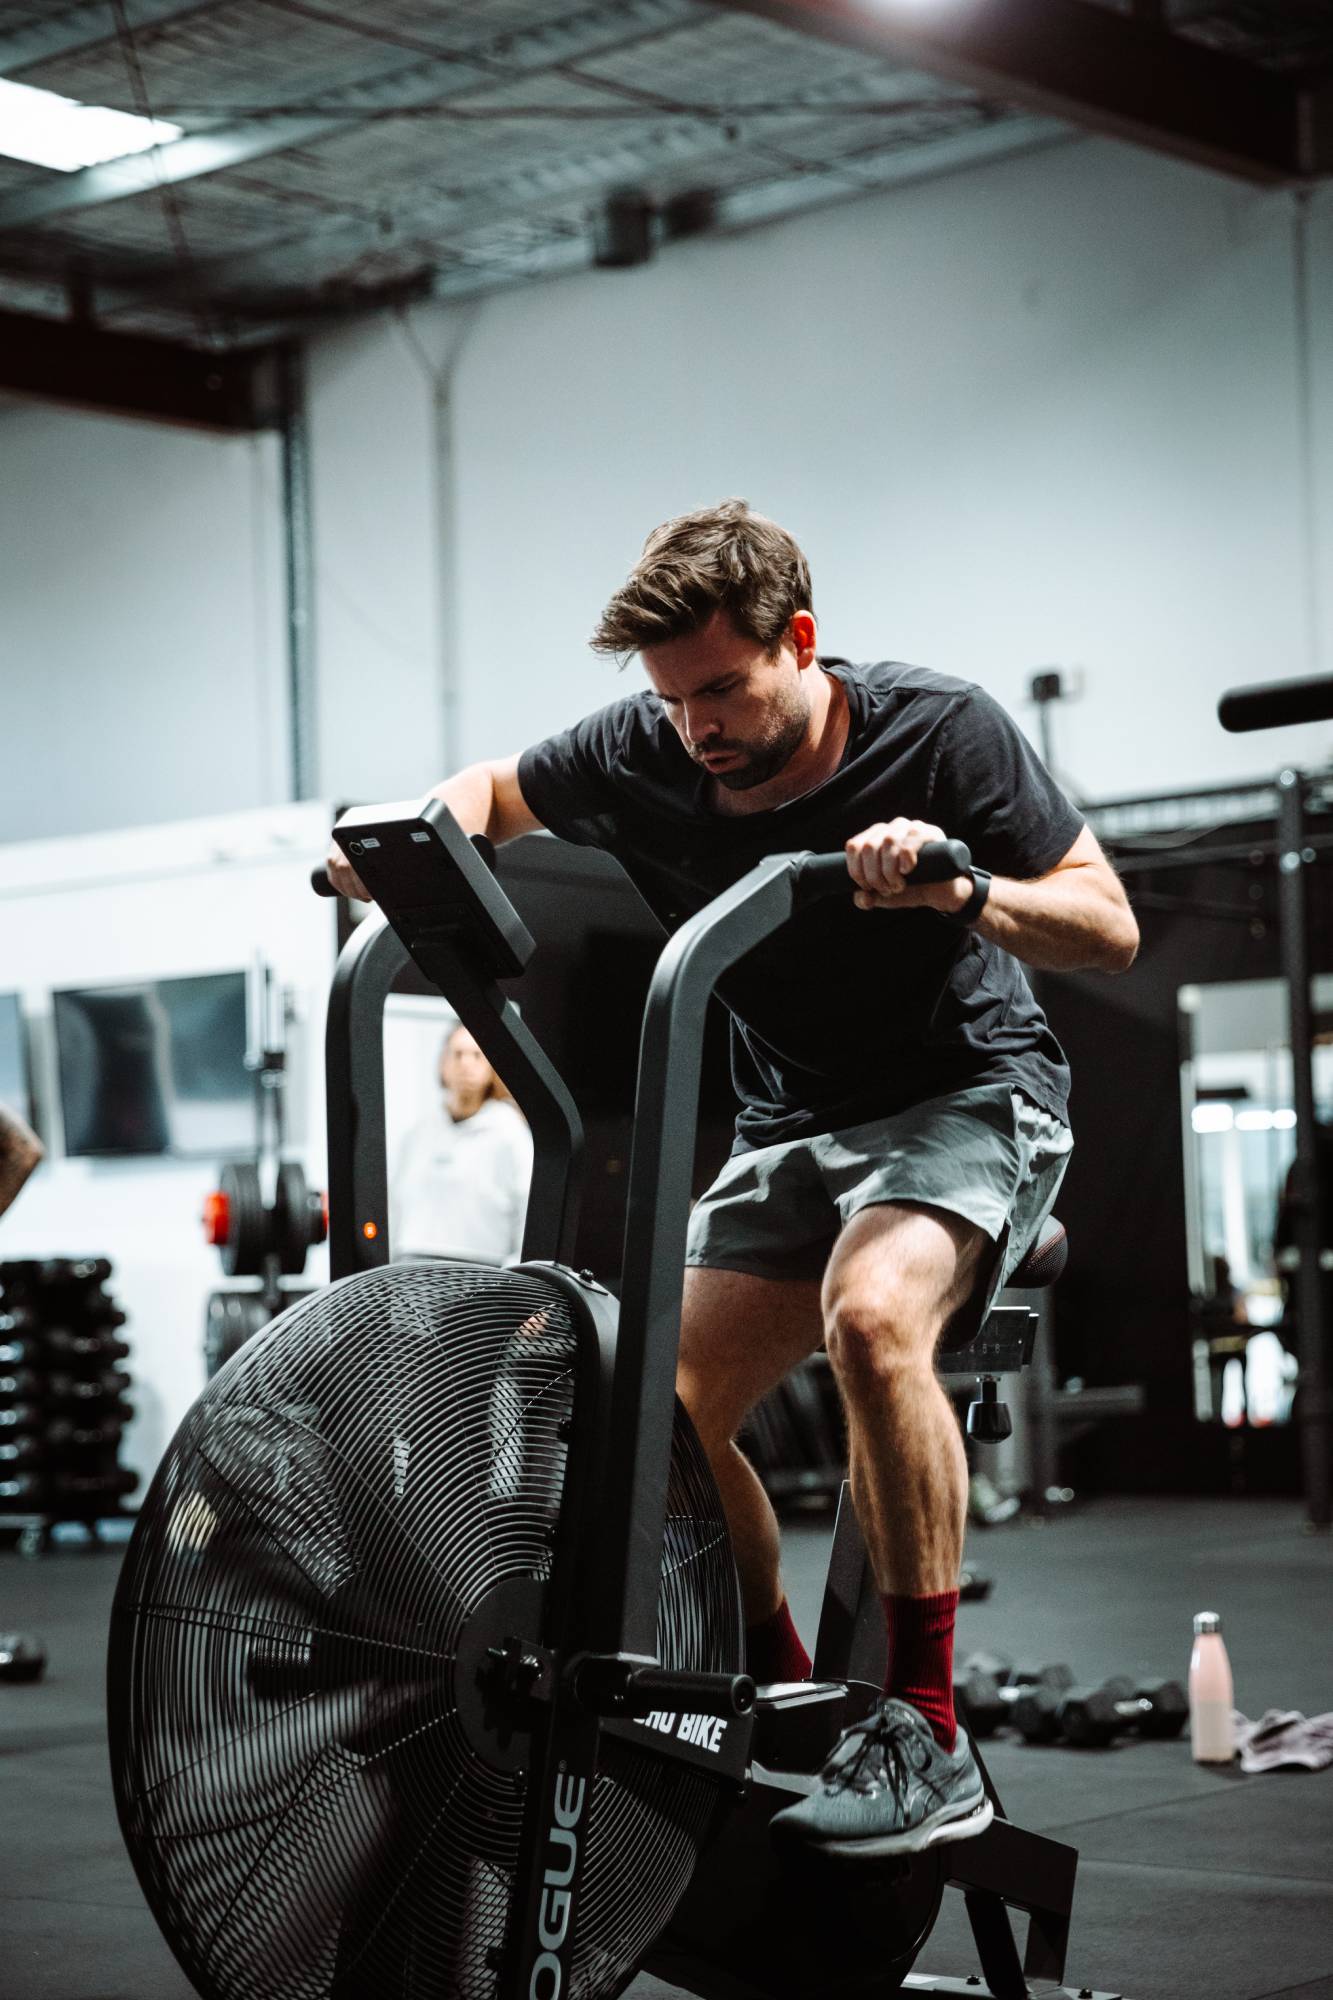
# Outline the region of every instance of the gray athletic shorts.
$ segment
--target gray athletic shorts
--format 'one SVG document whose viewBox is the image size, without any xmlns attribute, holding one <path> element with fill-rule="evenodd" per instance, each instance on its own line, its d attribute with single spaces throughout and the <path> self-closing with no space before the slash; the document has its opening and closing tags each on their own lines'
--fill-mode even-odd
<svg viewBox="0 0 1333 2000">
<path fill-rule="evenodd" d="M 828 1134 L 758 1149 L 732 1157 L 691 1213 L 686 1259 L 687 1265 L 735 1270 L 770 1279 L 819 1280 L 839 1230 L 866 1206 L 895 1202 L 924 1203 L 957 1214 L 982 1228 L 998 1247 L 987 1290 L 992 1296 L 1018 1264 L 1051 1210 L 1074 1143 L 1069 1127 L 1008 1085 L 991 1085 L 936 1098 L 890 1117 Z"/>
</svg>

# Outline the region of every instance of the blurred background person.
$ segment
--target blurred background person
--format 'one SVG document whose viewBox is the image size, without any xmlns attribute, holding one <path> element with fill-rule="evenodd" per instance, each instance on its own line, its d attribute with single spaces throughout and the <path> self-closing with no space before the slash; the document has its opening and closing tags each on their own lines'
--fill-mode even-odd
<svg viewBox="0 0 1333 2000">
<path fill-rule="evenodd" d="M 391 1240 L 396 1256 L 466 1256 L 502 1261 L 520 1253 L 533 1158 L 530 1130 L 470 1032 L 459 1024 L 445 1038 L 439 1057 L 440 1096 L 435 1106 L 409 1129 L 400 1149 L 391 1186 Z"/>
<path fill-rule="evenodd" d="M 7 1210 L 29 1177 L 44 1157 L 44 1150 L 37 1136 L 17 1113 L 0 1102 L 0 1216 Z"/>
</svg>

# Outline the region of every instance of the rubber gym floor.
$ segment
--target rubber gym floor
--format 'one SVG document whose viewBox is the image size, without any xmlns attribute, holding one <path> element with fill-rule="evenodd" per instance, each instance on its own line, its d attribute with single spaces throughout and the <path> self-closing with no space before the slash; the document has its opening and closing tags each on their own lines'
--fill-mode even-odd
<svg viewBox="0 0 1333 2000">
<path fill-rule="evenodd" d="M 1194 1766 L 1185 1740 L 1079 1752 L 993 1739 L 987 1758 L 1011 1818 L 1074 1844 L 1081 1853 L 1068 1974 L 1074 1984 L 1157 2000 L 1333 2000 L 1333 1774 L 1286 1771 L 1254 1778 Z M 1271 1706 L 1317 1714 L 1333 1708 L 1333 1542 L 1303 1534 L 1296 1505 L 1270 1501 L 1110 1501 L 1090 1502 L 1052 1525 L 1015 1524 L 975 1535 L 968 1560 L 996 1580 L 990 1601 L 962 1607 L 959 1653 L 986 1646 L 1028 1660 L 1066 1660 L 1081 1679 L 1097 1681 L 1117 1672 L 1183 1676 L 1195 1610 L 1222 1612 L 1241 1710 L 1255 1717 Z M 104 1742 L 101 1655 L 120 1552 L 65 1546 L 38 1560 L 0 1555 L 0 1627 L 38 1630 L 51 1650 L 47 1678 L 35 1687 L 0 1687 L 0 2000 L 190 2000 L 190 1990 L 144 1905 L 116 1828 Z M 787 1526 L 789 1592 L 805 1637 L 814 1637 L 830 1523 L 824 1517 Z M 964 1977 L 976 1967 L 960 1897 L 951 1892 L 916 1970 Z M 630 2000 L 671 2000 L 676 1990 L 641 1975 Z"/>
</svg>

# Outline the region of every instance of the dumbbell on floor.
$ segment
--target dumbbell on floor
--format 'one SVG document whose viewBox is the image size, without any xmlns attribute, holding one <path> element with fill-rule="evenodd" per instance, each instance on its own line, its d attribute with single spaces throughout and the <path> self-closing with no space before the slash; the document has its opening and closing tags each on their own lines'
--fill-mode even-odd
<svg viewBox="0 0 1333 2000">
<path fill-rule="evenodd" d="M 1116 1735 L 1132 1731 L 1146 1738 L 1166 1739 L 1180 1735 L 1189 1712 L 1185 1689 L 1175 1681 L 1154 1681 L 1137 1686 L 1122 1677 L 1095 1691 L 1073 1691 L 1062 1701 L 1059 1719 L 1063 1741 L 1075 1747 L 1101 1747 L 1110 1743 Z"/>
<path fill-rule="evenodd" d="M 44 1674 L 47 1662 L 46 1650 L 41 1640 L 25 1633 L 0 1633 L 0 1682 L 11 1683 L 36 1682 Z"/>
<path fill-rule="evenodd" d="M 1040 1690 L 1057 1699 L 1074 1684 L 1074 1675 L 1065 1664 L 1052 1664 L 1036 1669 L 1017 1669 L 999 1656 L 981 1654 L 968 1657 L 954 1686 L 955 1705 L 961 1708 L 971 1733 L 978 1738 L 988 1738 L 1013 1719 L 1017 1705 L 1024 1695 Z"/>
<path fill-rule="evenodd" d="M 1095 1728 L 1092 1718 L 1105 1715 L 1104 1704 L 1130 1698 L 1134 1691 L 1130 1681 L 1112 1679 L 1099 1688 L 1078 1688 L 1071 1685 L 1062 1690 L 1041 1687 L 1025 1690 L 1014 1706 L 1012 1722 L 1027 1743 L 1048 1744 L 1063 1740 L 1089 1744 L 1094 1736 L 1082 1730 Z M 1072 1704 L 1074 1737 L 1065 1736 L 1065 1713 L 1067 1704 Z"/>
<path fill-rule="evenodd" d="M 1180 1734 L 1189 1709 L 1181 1684 L 1168 1681 L 1147 1682 L 1137 1686 L 1128 1678 L 1120 1676 L 1097 1688 L 1070 1688 L 1061 1693 L 1045 1688 L 1030 1689 L 1014 1704 L 1013 1722 L 1028 1743 L 1051 1743 L 1058 1740 L 1074 1747 L 1105 1747 L 1119 1734 L 1134 1730 L 1144 1737 L 1167 1738 Z"/>
</svg>

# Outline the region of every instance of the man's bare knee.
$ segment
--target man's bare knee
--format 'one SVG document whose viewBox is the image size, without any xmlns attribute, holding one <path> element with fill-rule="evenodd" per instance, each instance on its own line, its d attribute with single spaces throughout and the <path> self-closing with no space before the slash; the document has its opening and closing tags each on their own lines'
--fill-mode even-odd
<svg viewBox="0 0 1333 2000">
<path fill-rule="evenodd" d="M 929 1371 L 939 1328 L 925 1301 L 891 1285 L 871 1293 L 857 1288 L 838 1288 L 825 1304 L 825 1344 L 836 1378 L 849 1390 L 858 1384 L 890 1386 L 894 1377 L 906 1370 Z"/>
<path fill-rule="evenodd" d="M 882 1204 L 859 1212 L 845 1227 L 829 1261 L 821 1297 L 827 1349 L 836 1372 L 850 1380 L 883 1378 L 905 1370 L 929 1370 L 937 1340 L 952 1311 L 967 1297 L 976 1281 L 989 1240 L 979 1228 L 945 1211 L 902 1204 Z"/>
</svg>

